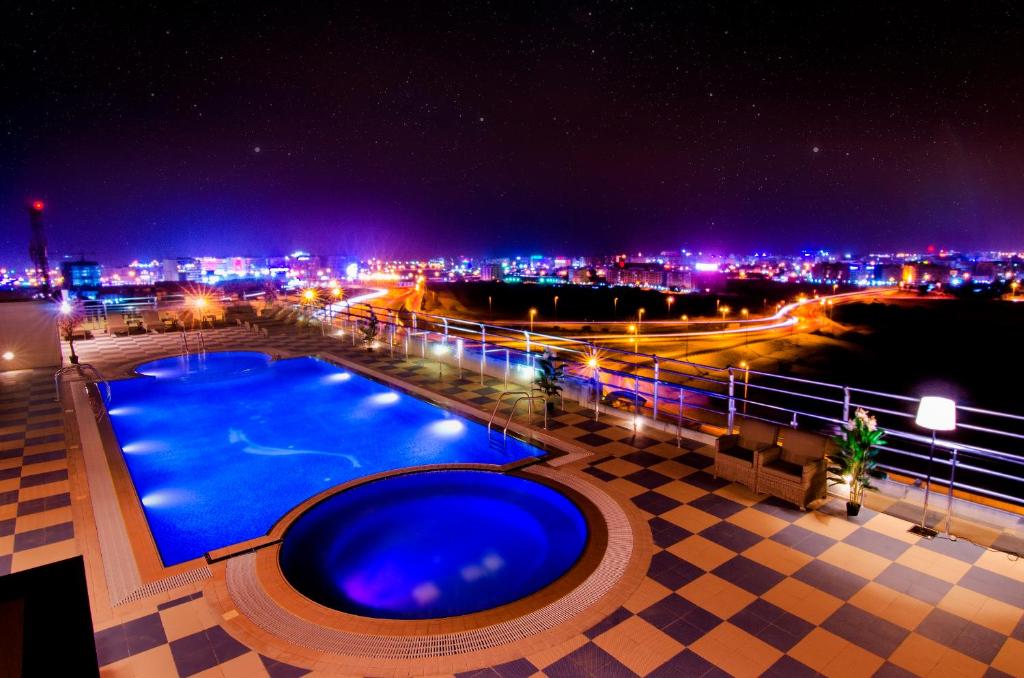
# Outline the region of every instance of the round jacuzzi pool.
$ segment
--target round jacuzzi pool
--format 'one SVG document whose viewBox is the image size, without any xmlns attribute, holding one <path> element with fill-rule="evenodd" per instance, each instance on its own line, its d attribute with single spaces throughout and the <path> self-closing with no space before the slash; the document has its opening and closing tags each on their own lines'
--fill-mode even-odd
<svg viewBox="0 0 1024 678">
<path fill-rule="evenodd" d="M 370 482 L 331 496 L 302 514 L 287 530 L 280 551 L 280 565 L 285 578 L 302 594 L 325 606 L 350 614 L 387 619 L 430 619 L 469 614 L 516 601 L 546 587 L 569 570 L 581 556 L 587 543 L 587 522 L 577 505 L 563 494 L 546 485 L 525 478 L 487 471 L 452 470 L 412 473 Z"/>
<path fill-rule="evenodd" d="M 232 373 L 238 373 L 268 366 L 273 358 L 264 352 L 242 351 L 214 351 L 209 353 L 190 354 L 168 357 L 144 363 L 137 366 L 134 370 L 140 374 L 161 379 L 196 378 L 202 376 L 220 378 Z"/>
</svg>

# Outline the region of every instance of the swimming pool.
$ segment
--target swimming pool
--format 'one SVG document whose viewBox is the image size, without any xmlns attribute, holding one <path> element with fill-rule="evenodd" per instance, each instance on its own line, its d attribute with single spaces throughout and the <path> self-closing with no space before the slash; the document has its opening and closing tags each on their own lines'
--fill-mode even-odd
<svg viewBox="0 0 1024 678">
<path fill-rule="evenodd" d="M 368 482 L 326 498 L 296 519 L 285 533 L 280 552 L 281 569 L 286 579 L 302 594 L 323 605 L 352 614 L 389 619 L 433 619 L 469 614 L 510 603 L 532 594 L 556 580 L 579 560 L 587 541 L 587 524 L 579 508 L 564 494 L 537 481 L 501 473 L 471 470 L 447 470 L 412 473 Z"/>
<path fill-rule="evenodd" d="M 371 474 L 421 465 L 451 463 L 481 463 L 501 465 L 545 454 L 540 449 L 510 437 L 501 444 L 488 439 L 487 427 L 407 394 L 312 357 L 277 360 L 258 352 L 217 352 L 200 357 L 162 359 L 137 367 L 141 377 L 111 382 L 110 419 L 163 564 L 169 567 L 219 548 L 264 535 L 281 516 L 296 505 L 326 489 Z"/>
</svg>

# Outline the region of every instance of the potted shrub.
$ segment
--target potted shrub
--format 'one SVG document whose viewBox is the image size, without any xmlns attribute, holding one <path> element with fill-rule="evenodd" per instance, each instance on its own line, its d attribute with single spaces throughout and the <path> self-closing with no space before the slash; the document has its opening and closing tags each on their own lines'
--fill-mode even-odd
<svg viewBox="0 0 1024 678">
<path fill-rule="evenodd" d="M 79 358 L 74 349 L 75 334 L 80 327 L 84 319 L 84 311 L 80 303 L 63 301 L 60 305 L 59 314 L 57 324 L 61 338 L 68 342 L 70 352 L 69 361 L 73 364 L 79 364 Z"/>
<path fill-rule="evenodd" d="M 561 393 L 562 387 L 564 364 L 555 364 L 554 357 L 548 350 L 537 359 L 535 364 L 537 371 L 534 384 L 537 389 L 544 393 L 546 400 L 546 407 L 549 414 L 554 411 L 554 397 Z"/>
<path fill-rule="evenodd" d="M 880 447 L 886 444 L 883 438 L 886 432 L 877 426 L 876 418 L 872 417 L 862 408 L 858 408 L 853 418 L 845 424 L 843 433 L 832 438 L 836 445 L 836 452 L 828 456 L 828 473 L 830 485 L 849 483 L 849 498 L 847 502 L 847 512 L 849 516 L 855 516 L 859 513 L 864 490 L 876 490 L 870 480 L 886 478 L 886 474 L 877 468 L 877 457 Z"/>
<path fill-rule="evenodd" d="M 373 351 L 379 332 L 379 324 L 375 314 L 370 308 L 370 314 L 367 320 L 360 329 L 363 335 L 363 342 L 369 352 Z"/>
</svg>

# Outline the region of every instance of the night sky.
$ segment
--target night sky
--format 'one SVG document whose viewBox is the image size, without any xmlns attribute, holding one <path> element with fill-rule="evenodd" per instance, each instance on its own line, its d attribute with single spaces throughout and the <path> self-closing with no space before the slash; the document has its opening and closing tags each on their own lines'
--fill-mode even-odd
<svg viewBox="0 0 1024 678">
<path fill-rule="evenodd" d="M 1018 3 L 886 3 L 874 8 L 864 3 L 756 3 L 470 3 L 443 10 L 441 3 L 368 3 L 326 10 L 331 3 L 176 2 L 163 9 L 59 1 L 3 4 L 0 19 L 0 262 L 27 261 L 27 199 L 46 200 L 51 256 L 78 252 L 105 260 L 197 254 L 269 254 L 297 249 L 366 255 L 583 253 L 690 248 L 743 251 L 825 247 L 865 252 L 889 248 L 1024 248 L 1024 23 Z"/>
</svg>

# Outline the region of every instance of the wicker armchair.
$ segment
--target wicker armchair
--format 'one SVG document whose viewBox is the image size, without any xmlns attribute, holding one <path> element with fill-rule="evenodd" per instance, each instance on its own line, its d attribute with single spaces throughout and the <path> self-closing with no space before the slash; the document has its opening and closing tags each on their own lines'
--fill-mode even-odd
<svg viewBox="0 0 1024 678">
<path fill-rule="evenodd" d="M 786 430 L 783 435 L 782 445 L 759 454 L 759 466 L 756 476 L 756 492 L 769 494 L 795 504 L 804 511 L 808 503 L 816 499 L 824 497 L 827 491 L 826 472 L 826 459 L 831 443 L 829 438 L 814 433 L 798 430 Z"/>
<path fill-rule="evenodd" d="M 714 462 L 714 476 L 740 483 L 752 489 L 756 489 L 756 478 L 758 466 L 758 458 L 763 451 L 774 448 L 778 435 L 778 426 L 751 419 L 745 419 L 739 423 L 739 433 L 719 437 L 717 441 Z"/>
</svg>

